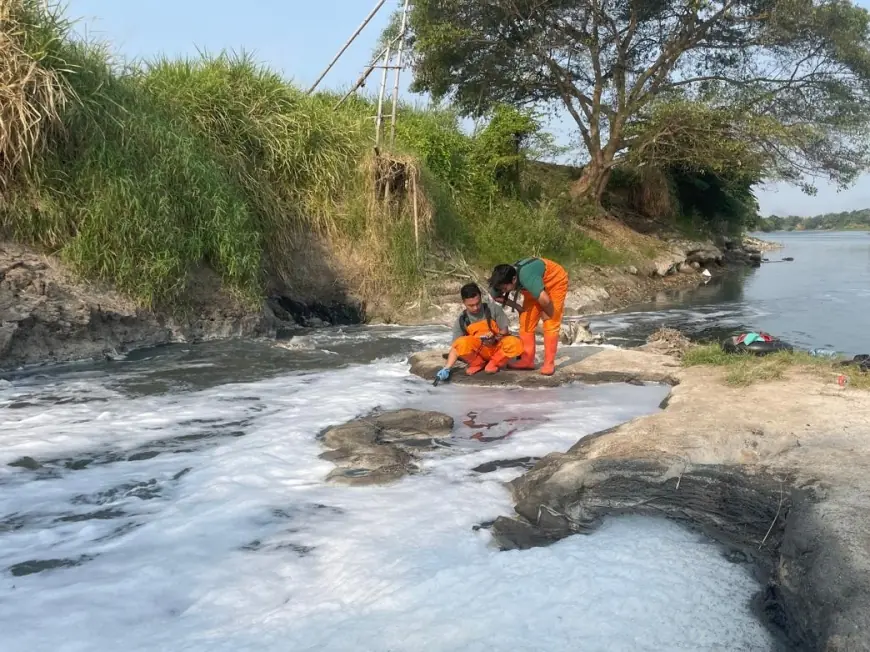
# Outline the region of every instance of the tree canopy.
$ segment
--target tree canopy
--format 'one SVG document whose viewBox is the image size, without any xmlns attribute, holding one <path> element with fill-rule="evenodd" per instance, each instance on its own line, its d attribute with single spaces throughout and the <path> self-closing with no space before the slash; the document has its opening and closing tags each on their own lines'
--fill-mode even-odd
<svg viewBox="0 0 870 652">
<path fill-rule="evenodd" d="M 824 176 L 845 187 L 868 166 L 868 124 L 870 120 L 870 49 L 868 11 L 844 0 L 417 0 L 411 9 L 409 39 L 414 71 L 413 90 L 451 99 L 464 115 L 482 116 L 499 103 L 522 107 L 546 105 L 566 110 L 576 124 L 588 161 L 573 191 L 600 199 L 612 169 L 625 161 L 669 166 L 679 162 L 697 169 L 742 168 L 751 176 L 800 184 L 811 193 L 813 180 Z"/>
</svg>

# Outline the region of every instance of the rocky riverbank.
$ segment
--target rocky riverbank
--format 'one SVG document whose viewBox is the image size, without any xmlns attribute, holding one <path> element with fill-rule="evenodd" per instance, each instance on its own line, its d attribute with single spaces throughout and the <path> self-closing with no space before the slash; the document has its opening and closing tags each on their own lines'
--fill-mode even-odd
<svg viewBox="0 0 870 652">
<path fill-rule="evenodd" d="M 56 258 L 40 255 L 28 247 L 3 242 L 0 246 L 0 369 L 8 370 L 27 365 L 111 357 L 137 349 L 182 342 L 195 342 L 234 338 L 275 338 L 301 327 L 361 322 L 365 317 L 356 305 L 339 301 L 305 303 L 281 296 L 270 297 L 258 307 L 251 307 L 223 290 L 215 274 L 207 269 L 201 270 L 190 293 L 191 301 L 185 310 L 172 314 L 141 309 L 106 284 L 85 282 L 77 278 Z"/>
<path fill-rule="evenodd" d="M 634 252 L 641 248 L 656 247 L 655 254 L 638 260 L 635 264 L 611 266 L 591 266 L 571 272 L 571 284 L 566 302 L 565 314 L 569 317 L 607 313 L 652 299 L 663 292 L 690 290 L 742 267 L 760 267 L 763 259 L 762 252 L 777 249 L 779 245 L 748 237 L 738 240 L 723 237 L 717 244 L 675 237 L 664 240 L 641 235 L 611 220 L 589 232 L 615 250 Z M 470 279 L 485 287 L 485 278 L 469 269 L 448 283 L 441 282 L 430 294 L 428 304 L 422 312 L 415 303 L 413 311 L 399 309 L 391 312 L 387 320 L 373 313 L 373 320 L 407 324 L 432 323 L 450 325 L 462 307 L 459 298 L 460 287 Z"/>
<path fill-rule="evenodd" d="M 196 275 L 189 293 L 191 301 L 183 313 L 168 314 L 139 308 L 105 284 L 84 282 L 73 276 L 57 258 L 42 255 L 22 245 L 0 242 L 0 369 L 7 370 L 27 365 L 111 357 L 136 349 L 178 342 L 193 342 L 231 338 L 272 338 L 289 335 L 301 329 L 343 324 L 391 322 L 400 324 L 451 323 L 460 309 L 459 287 L 476 275 L 470 270 L 464 278 L 433 279 L 426 301 L 409 302 L 402 306 L 385 305 L 369 306 L 325 279 L 319 289 L 314 283 L 303 296 L 287 296 L 277 293 L 252 308 L 222 289 L 216 275 L 206 268 Z M 721 248 L 709 243 L 675 239 L 666 242 L 649 238 L 659 245 L 656 256 L 634 265 L 584 268 L 571 273 L 574 279 L 565 310 L 568 315 L 594 314 L 614 310 L 652 297 L 664 290 L 696 287 L 736 265 L 756 264 L 753 248 L 725 240 Z M 613 237 L 614 220 L 601 237 Z"/>
<path fill-rule="evenodd" d="M 454 374 L 454 382 L 532 386 L 577 380 L 588 382 L 666 382 L 673 387 L 660 412 L 584 438 L 566 452 L 549 454 L 510 484 L 517 513 L 500 517 L 490 528 L 495 540 L 504 550 L 545 545 L 574 534 L 589 533 L 607 516 L 629 513 L 666 517 L 683 523 L 720 541 L 733 561 L 752 564 L 764 588 L 757 597 L 757 609 L 792 650 L 870 650 L 870 453 L 870 392 L 839 387 L 836 376 L 795 368 L 783 379 L 740 388 L 725 385 L 722 369 L 711 367 L 684 368 L 676 357 L 643 350 L 615 350 L 586 347 L 583 353 L 572 352 L 551 380 L 526 371 L 494 376 Z M 411 357 L 411 372 L 430 379 L 443 352 L 429 352 Z"/>
</svg>

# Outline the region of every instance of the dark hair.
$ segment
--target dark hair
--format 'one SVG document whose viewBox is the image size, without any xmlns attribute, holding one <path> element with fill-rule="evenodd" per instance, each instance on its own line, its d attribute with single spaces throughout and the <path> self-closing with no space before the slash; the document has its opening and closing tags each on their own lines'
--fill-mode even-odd
<svg viewBox="0 0 870 652">
<path fill-rule="evenodd" d="M 460 293 L 463 300 L 465 300 L 481 296 L 481 291 L 479 287 L 474 283 L 469 283 L 461 287 Z"/>
<path fill-rule="evenodd" d="M 513 282 L 517 275 L 517 272 L 513 266 L 506 264 L 500 264 L 495 267 L 489 280 L 489 286 L 497 290 L 503 285 Z"/>
</svg>

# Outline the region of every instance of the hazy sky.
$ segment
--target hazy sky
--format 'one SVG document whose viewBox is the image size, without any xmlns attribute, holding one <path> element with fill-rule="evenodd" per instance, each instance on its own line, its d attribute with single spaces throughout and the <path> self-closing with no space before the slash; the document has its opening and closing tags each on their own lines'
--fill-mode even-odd
<svg viewBox="0 0 870 652">
<path fill-rule="evenodd" d="M 250 0 L 246 2 L 222 0 L 66 0 L 67 15 L 81 20 L 76 30 L 110 42 L 118 53 L 128 58 L 151 58 L 158 54 L 195 56 L 198 51 L 216 52 L 223 49 L 246 50 L 253 53 L 258 60 L 302 85 L 310 85 L 374 6 L 377 0 Z M 870 178 L 868 174 L 847 190 L 838 193 L 834 187 L 820 185 L 818 194 L 811 198 L 795 188 L 785 186 L 756 189 L 763 213 L 806 215 L 870 207 Z M 355 81 L 368 61 L 377 38 L 397 0 L 389 0 L 320 84 L 330 87 L 347 87 Z M 380 78 L 374 74 L 369 78 L 368 91 L 375 88 Z M 410 75 L 403 73 L 403 95 Z M 567 125 L 556 131 L 567 134 Z M 867 6 L 870 0 L 859 0 L 859 4 Z"/>
</svg>

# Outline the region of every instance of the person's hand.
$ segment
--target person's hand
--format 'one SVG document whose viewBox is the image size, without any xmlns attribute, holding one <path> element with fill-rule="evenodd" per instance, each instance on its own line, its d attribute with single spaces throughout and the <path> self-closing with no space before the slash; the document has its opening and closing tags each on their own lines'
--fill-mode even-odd
<svg viewBox="0 0 870 652">
<path fill-rule="evenodd" d="M 500 297 L 495 297 L 494 300 L 495 302 L 501 304 L 505 304 L 506 298 L 505 296 L 498 296 Z"/>
<path fill-rule="evenodd" d="M 447 368 L 443 368 L 436 373 L 436 378 L 441 381 L 447 381 L 450 376 L 451 370 Z"/>
</svg>

